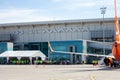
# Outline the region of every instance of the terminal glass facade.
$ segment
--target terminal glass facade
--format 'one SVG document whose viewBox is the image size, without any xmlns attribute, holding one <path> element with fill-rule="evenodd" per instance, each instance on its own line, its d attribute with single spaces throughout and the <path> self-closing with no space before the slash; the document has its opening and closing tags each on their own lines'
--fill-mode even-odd
<svg viewBox="0 0 120 80">
<path fill-rule="evenodd" d="M 83 42 L 81 41 L 52 41 L 51 43 L 50 41 L 51 47 L 52 45 L 53 50 L 57 51 L 63 51 L 63 53 L 61 52 L 60 53 L 58 52 L 50 53 L 49 51 L 50 55 L 50 59 L 53 60 L 54 60 L 60 63 L 64 61 L 69 61 L 71 63 L 81 63 L 81 55 L 72 54 L 68 53 L 64 53 L 66 52 L 70 52 L 73 53 L 71 52 L 82 53 L 83 51 L 83 46 L 82 48 Z"/>
<path fill-rule="evenodd" d="M 7 42 L 0 42 L 0 54 L 5 51 L 13 51 L 13 43 Z"/>
<path fill-rule="evenodd" d="M 104 30 L 104 33 L 103 30 L 93 30 L 95 31 L 91 31 L 91 40 L 98 41 L 103 41 L 104 38 L 105 42 L 113 42 L 114 40 L 114 30 Z M 104 35 L 104 36 L 103 37 L 103 35 Z"/>
<path fill-rule="evenodd" d="M 19 44 L 21 43 L 16 43 L 14 46 L 14 50 L 39 50 L 45 54 L 47 57 L 48 55 L 48 43 L 46 42 L 32 42 L 30 43 L 23 43 Z"/>
</svg>

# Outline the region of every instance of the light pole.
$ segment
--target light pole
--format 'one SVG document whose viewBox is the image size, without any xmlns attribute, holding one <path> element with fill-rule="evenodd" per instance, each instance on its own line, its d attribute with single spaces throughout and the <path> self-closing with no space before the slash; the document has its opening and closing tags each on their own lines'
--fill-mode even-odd
<svg viewBox="0 0 120 80">
<path fill-rule="evenodd" d="M 100 8 L 101 12 L 101 13 L 103 16 L 103 20 L 102 23 L 103 21 L 102 25 L 103 35 L 103 44 L 105 42 L 105 38 L 104 29 L 104 17 L 107 7 L 104 7 L 104 6 Z M 105 45 L 103 45 L 103 53 L 105 56 Z"/>
</svg>

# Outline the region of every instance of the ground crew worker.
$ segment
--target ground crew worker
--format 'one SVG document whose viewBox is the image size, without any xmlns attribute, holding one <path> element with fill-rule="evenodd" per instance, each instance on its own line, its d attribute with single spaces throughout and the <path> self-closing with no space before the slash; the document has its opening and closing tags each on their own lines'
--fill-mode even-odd
<svg viewBox="0 0 120 80">
<path fill-rule="evenodd" d="M 92 64 L 94 65 L 95 64 L 95 60 L 92 60 Z"/>
<path fill-rule="evenodd" d="M 109 66 L 113 67 L 113 60 L 110 56 L 109 61 Z"/>
</svg>

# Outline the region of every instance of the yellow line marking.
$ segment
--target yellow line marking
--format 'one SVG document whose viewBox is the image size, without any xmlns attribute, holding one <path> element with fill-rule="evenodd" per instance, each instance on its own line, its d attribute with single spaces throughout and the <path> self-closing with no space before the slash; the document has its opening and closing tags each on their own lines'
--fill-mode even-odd
<svg viewBox="0 0 120 80">
<path fill-rule="evenodd" d="M 90 80 L 95 80 L 95 76 L 94 75 L 90 75 Z"/>
</svg>

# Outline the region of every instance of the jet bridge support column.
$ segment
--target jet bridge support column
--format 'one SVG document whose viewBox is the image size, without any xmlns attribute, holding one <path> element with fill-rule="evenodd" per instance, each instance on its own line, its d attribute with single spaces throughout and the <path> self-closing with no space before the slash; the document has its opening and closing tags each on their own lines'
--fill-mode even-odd
<svg viewBox="0 0 120 80">
<path fill-rule="evenodd" d="M 83 52 L 82 59 L 82 63 L 86 63 L 86 57 L 87 56 L 83 55 L 87 53 L 87 41 L 85 40 L 83 40 Z"/>
</svg>

